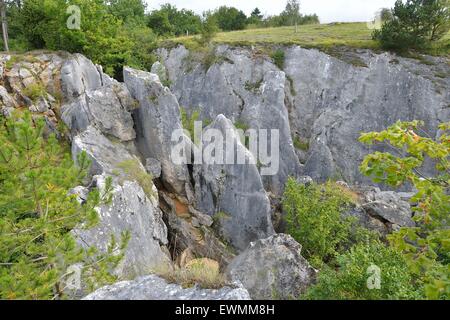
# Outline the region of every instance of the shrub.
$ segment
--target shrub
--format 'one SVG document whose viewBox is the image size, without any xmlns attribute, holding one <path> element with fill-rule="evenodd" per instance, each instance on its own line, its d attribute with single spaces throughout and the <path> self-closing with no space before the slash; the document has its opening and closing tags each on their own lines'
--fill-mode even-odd
<svg viewBox="0 0 450 320">
<path fill-rule="evenodd" d="M 360 243 L 351 248 L 348 252 L 337 257 L 338 270 L 326 266 L 319 274 L 317 284 L 308 290 L 304 298 L 322 300 L 326 299 L 335 300 L 357 300 L 420 299 L 420 295 L 413 286 L 413 277 L 409 270 L 403 255 L 394 249 L 386 246 L 378 241 L 370 243 Z M 380 276 L 379 286 L 377 289 L 376 276 Z M 375 285 L 372 288 L 369 284 Z"/>
<path fill-rule="evenodd" d="M 34 102 L 36 102 L 39 98 L 44 97 L 47 95 L 46 89 L 43 84 L 42 82 L 36 82 L 29 85 L 22 90 L 23 94 L 29 98 Z"/>
<path fill-rule="evenodd" d="M 40 118 L 33 120 L 31 114 L 26 111 L 20 119 L 12 118 L 8 120 L 0 117 L 0 299 L 66 299 L 68 292 L 63 288 L 71 275 L 69 271 L 71 266 L 82 264 L 82 281 L 92 290 L 99 286 L 114 282 L 116 278 L 110 271 L 116 267 L 122 258 L 129 237 L 125 233 L 119 246 L 113 238 L 106 254 L 99 254 L 96 248 L 82 248 L 78 246 L 72 232 L 76 228 L 88 229 L 97 223 L 98 219 L 95 207 L 110 202 L 111 179 L 107 179 L 104 191 L 93 189 L 83 205 L 78 202 L 75 195 L 69 195 L 69 190 L 83 182 L 90 164 L 85 153 L 81 153 L 77 160 L 78 166 L 74 165 L 67 147 L 59 142 L 53 135 L 45 140 L 43 136 L 44 121 Z"/>
<path fill-rule="evenodd" d="M 298 138 L 300 137 L 295 137 L 293 140 L 294 146 L 296 149 L 304 151 L 308 151 L 310 147 L 309 141 L 308 141 L 304 139 Z"/>
<path fill-rule="evenodd" d="M 397 0 L 392 11 L 392 18 L 386 21 L 380 30 L 375 30 L 373 34 L 374 40 L 379 40 L 383 48 L 404 51 L 410 49 L 424 49 L 440 39 L 450 30 L 450 9 L 448 0 L 408 0 L 405 2 Z"/>
<path fill-rule="evenodd" d="M 138 182 L 144 191 L 146 195 L 150 198 L 154 197 L 155 193 L 153 189 L 153 179 L 151 175 L 145 171 L 140 162 L 137 158 L 134 158 L 129 160 L 124 161 L 118 164 L 118 168 L 122 170 L 125 175 L 125 179 Z"/>
<path fill-rule="evenodd" d="M 279 49 L 278 49 L 271 54 L 271 57 L 275 65 L 281 70 L 285 69 L 284 68 L 285 58 L 285 54 L 283 50 Z"/>
<path fill-rule="evenodd" d="M 219 30 L 219 29 L 216 17 L 210 13 L 207 13 L 202 23 L 201 34 L 200 42 L 202 45 L 206 45 L 211 43 L 214 38 Z"/>
<path fill-rule="evenodd" d="M 372 235 L 361 228 L 355 228 L 355 220 L 349 217 L 345 217 L 344 214 L 353 201 L 348 192 L 343 192 L 343 189 L 335 184 L 330 182 L 324 185 L 313 184 L 309 186 L 302 185 L 298 183 L 291 177 L 287 183 L 283 199 L 283 208 L 287 215 L 287 232 L 297 241 L 302 244 L 304 257 L 309 260 L 312 265 L 316 267 L 320 267 L 325 263 L 333 264 L 336 257 L 339 253 L 347 249 L 360 238 Z"/>
</svg>

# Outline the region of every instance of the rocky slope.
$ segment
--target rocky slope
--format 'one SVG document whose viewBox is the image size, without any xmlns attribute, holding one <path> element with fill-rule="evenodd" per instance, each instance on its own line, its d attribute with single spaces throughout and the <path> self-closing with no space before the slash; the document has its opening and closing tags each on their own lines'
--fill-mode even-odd
<svg viewBox="0 0 450 320">
<path fill-rule="evenodd" d="M 154 65 L 151 73 L 125 68 L 124 83 L 117 82 L 86 58 L 78 54 L 36 52 L 19 56 L 0 55 L 0 112 L 9 117 L 13 111 L 28 109 L 37 117 L 45 117 L 48 131 L 70 140 L 74 159 L 83 150 L 93 161 L 88 185 L 73 188 L 82 202 L 91 187 L 104 188 L 106 177 L 113 177 L 113 202 L 99 208 L 100 224 L 92 230 L 73 230 L 80 245 L 106 248 L 109 235 L 130 231 L 131 239 L 121 266 L 115 271 L 123 281 L 150 275 L 156 269 L 182 263 L 189 257 L 206 257 L 217 261 L 235 282 L 236 289 L 229 288 L 216 292 L 175 288 L 154 276 L 139 279 L 134 282 L 123 282 L 93 294 L 89 299 L 154 298 L 148 288 L 160 288 L 161 298 L 247 298 L 246 288 L 252 298 L 270 299 L 275 289 L 279 297 L 287 298 L 301 294 L 314 280 L 315 272 L 301 255 L 301 246 L 287 235 L 274 235 L 279 230 L 280 200 L 287 179 L 290 175 L 305 183 L 322 180 L 338 178 L 353 186 L 360 199 L 351 214 L 358 217 L 363 225 L 386 234 L 399 227 L 413 225 L 408 193 L 384 192 L 375 187 L 363 187 L 370 182 L 359 174 L 358 167 L 364 155 L 373 151 L 356 142 L 361 132 L 383 129 L 398 120 L 424 119 L 428 134 L 436 136 L 437 123 L 450 120 L 450 65 L 442 58 L 424 57 L 429 63 L 368 51 L 342 52 L 339 59 L 321 52 L 294 47 L 284 48 L 286 55 L 284 70 L 280 70 L 265 53 L 253 48 L 216 47 L 205 66 L 205 57 L 181 47 L 159 50 L 160 61 Z M 201 118 L 209 123 L 209 127 L 223 133 L 239 124 L 256 129 L 278 129 L 280 133 L 280 170 L 275 176 L 261 176 L 260 167 L 237 134 L 223 143 L 243 152 L 248 162 L 240 165 L 174 164 L 171 151 L 181 141 L 173 141 L 171 133 L 182 128 L 183 108 L 190 116 L 198 109 Z M 197 149 L 196 143 L 185 135 L 181 139 L 182 149 L 189 153 Z M 175 295 L 166 295 L 174 290 Z"/>
</svg>

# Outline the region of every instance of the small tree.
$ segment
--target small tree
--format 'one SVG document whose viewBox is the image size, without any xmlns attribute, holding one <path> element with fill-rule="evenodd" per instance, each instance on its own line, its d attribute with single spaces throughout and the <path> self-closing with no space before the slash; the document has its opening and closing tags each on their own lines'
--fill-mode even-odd
<svg viewBox="0 0 450 320">
<path fill-rule="evenodd" d="M 0 299 L 60 299 L 66 297 L 68 280 L 72 276 L 71 267 L 82 264 L 81 280 L 91 289 L 117 280 L 110 272 L 123 257 L 123 251 L 128 240 L 128 235 L 124 234 L 122 244 L 117 244 L 114 238 L 106 254 L 99 254 L 96 248 L 83 249 L 77 245 L 71 231 L 76 228 L 88 228 L 94 226 L 98 220 L 95 206 L 111 201 L 111 179 L 107 180 L 104 192 L 95 189 L 90 193 L 84 204 L 79 203 L 75 195 L 69 195 L 69 189 L 82 183 L 90 164 L 85 153 L 78 155 L 78 166 L 75 166 L 65 147 L 52 134 L 48 139 L 44 139 L 43 134 L 44 123 L 43 119 L 33 120 L 30 114 L 26 113 L 19 119 L 0 119 Z"/>
<path fill-rule="evenodd" d="M 6 12 L 6 5 L 5 0 L 0 0 L 0 15 L 2 27 L 3 42 L 4 46 L 4 49 L 7 53 L 9 50 L 9 45 L 8 32 L 8 28 Z"/>
<path fill-rule="evenodd" d="M 418 121 L 412 122 L 399 122 L 384 131 L 362 134 L 360 141 L 370 145 L 376 143 L 387 143 L 395 153 L 383 153 L 377 152 L 366 157 L 361 167 L 361 171 L 378 183 L 385 183 L 394 187 L 398 187 L 407 183 L 413 186 L 418 191 L 411 201 L 418 204 L 414 206 L 417 228 L 403 228 L 388 238 L 392 246 L 403 253 L 418 286 L 423 287 L 428 298 L 435 299 L 441 298 L 447 299 L 450 294 L 449 266 L 450 238 L 450 231 L 448 224 L 450 209 L 450 122 L 439 125 L 440 137 L 436 140 L 428 137 L 422 129 L 423 123 Z M 422 170 L 424 162 L 427 158 L 435 161 L 438 174 L 434 176 L 425 175 Z"/>
<path fill-rule="evenodd" d="M 381 30 L 375 30 L 373 34 L 373 38 L 379 41 L 384 48 L 397 50 L 418 49 L 423 49 L 428 47 L 434 42 L 442 38 L 450 29 L 450 0 L 408 0 L 405 2 L 398 0 L 395 5 L 392 11 L 393 18 L 384 23 Z"/>
<path fill-rule="evenodd" d="M 378 14 L 380 18 L 383 23 L 387 22 L 393 19 L 393 17 L 392 10 L 388 8 L 382 8 L 379 12 Z"/>
<path fill-rule="evenodd" d="M 300 2 L 297 0 L 288 0 L 285 9 L 281 15 L 285 17 L 288 21 L 288 25 L 294 26 L 293 25 L 297 26 L 301 18 L 300 9 Z"/>
<path fill-rule="evenodd" d="M 219 30 L 219 28 L 217 22 L 216 16 L 214 15 L 210 12 L 206 12 L 205 14 L 204 12 L 204 20 L 202 24 L 201 36 L 201 40 L 202 44 L 207 44 L 211 43 L 213 39 L 216 35 Z"/>
<path fill-rule="evenodd" d="M 249 18 L 249 24 L 258 24 L 262 22 L 263 16 L 259 8 L 255 8 L 252 12 Z"/>
</svg>

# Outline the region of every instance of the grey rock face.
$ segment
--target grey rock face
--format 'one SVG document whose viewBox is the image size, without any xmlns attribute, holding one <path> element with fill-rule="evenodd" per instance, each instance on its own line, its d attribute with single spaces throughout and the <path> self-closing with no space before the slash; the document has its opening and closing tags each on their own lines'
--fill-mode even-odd
<svg viewBox="0 0 450 320">
<path fill-rule="evenodd" d="M 145 168 L 126 149 L 121 143 L 114 144 L 91 125 L 84 132 L 73 139 L 72 152 L 74 159 L 81 151 L 85 151 L 92 162 L 91 174 L 101 191 L 104 187 L 106 176 L 113 176 L 113 199 L 111 204 L 102 206 L 98 210 L 100 221 L 99 225 L 92 229 L 86 230 L 77 230 L 76 235 L 81 245 L 98 247 L 102 250 L 106 250 L 112 234 L 119 240 L 122 232 L 130 231 L 131 239 L 125 253 L 125 257 L 116 273 L 121 277 L 131 278 L 148 274 L 153 269 L 170 263 L 170 259 L 165 252 L 164 246 L 168 244 L 167 228 L 162 219 L 162 213 L 159 206 L 156 187 L 153 186 L 152 194 L 146 194 L 142 188 L 136 181 L 132 181 L 133 177 L 125 176 L 121 174 L 120 164 L 128 160 L 136 160 L 136 164 L 141 166 L 140 170 L 145 173 Z"/>
<path fill-rule="evenodd" d="M 281 148 L 280 153 L 281 161 L 279 175 L 263 179 L 267 190 L 279 195 L 287 176 L 309 175 L 315 180 L 323 181 L 332 178 L 338 178 L 349 183 L 371 183 L 370 179 L 360 174 L 358 167 L 366 154 L 383 148 L 369 148 L 359 143 L 358 138 L 362 132 L 383 130 L 398 120 L 407 121 L 417 119 L 423 120 L 428 134 L 435 138 L 437 123 L 450 120 L 450 77 L 443 79 L 435 74 L 450 74 L 450 68 L 445 58 L 425 57 L 431 64 L 425 65 L 416 60 L 399 57 L 387 53 L 377 54 L 364 50 L 342 53 L 343 59 L 339 59 L 317 50 L 303 49 L 297 46 L 285 48 L 286 56 L 284 69 L 286 76 L 263 54 L 254 49 L 234 48 L 219 46 L 215 51 L 218 62 L 206 70 L 195 54 L 181 46 L 171 50 L 162 49 L 159 53 L 172 83 L 171 88 L 179 100 L 181 106 L 191 112 L 198 108 L 202 119 L 213 119 L 219 114 L 223 114 L 234 122 L 239 120 L 254 128 L 265 128 L 280 129 Z M 291 136 L 304 142 L 303 150 L 294 150 Z M 298 163 L 298 158 L 306 165 L 303 169 Z M 354 61 L 359 61 L 359 66 L 355 65 Z"/>
<path fill-rule="evenodd" d="M 161 83 L 163 83 L 167 82 L 168 78 L 167 77 L 167 71 L 164 65 L 158 61 L 153 64 L 151 69 L 151 73 L 154 74 L 158 75 L 159 78 Z"/>
<path fill-rule="evenodd" d="M 234 281 L 240 281 L 249 292 L 252 298 L 257 300 L 264 299 L 297 299 L 315 280 L 316 272 L 301 255 L 301 245 L 296 242 L 292 237 L 283 234 L 279 234 L 266 239 L 260 240 L 250 244 L 249 248 L 235 258 L 226 271 Z"/>
<path fill-rule="evenodd" d="M 289 175 L 295 176 L 301 172 L 301 167 L 293 146 L 290 130 L 288 110 L 285 105 L 290 89 L 287 83 L 284 72 L 280 71 L 271 61 L 260 54 L 244 49 L 233 49 L 226 46 L 218 46 L 214 53 L 221 63 L 215 64 L 206 70 L 200 59 L 196 58 L 194 53 L 188 51 L 183 47 L 179 47 L 170 51 L 162 50 L 160 52 L 172 84 L 171 89 L 179 100 L 180 105 L 190 113 L 198 109 L 202 120 L 213 120 L 220 114 L 224 115 L 234 123 L 240 122 L 253 129 L 278 129 L 280 133 L 280 169 L 277 175 L 263 177 L 263 181 L 268 190 L 280 195 L 284 189 L 284 185 Z"/>
<path fill-rule="evenodd" d="M 140 151 L 145 158 L 153 158 L 157 160 L 161 163 L 162 173 L 161 177 L 166 186 L 181 195 L 186 195 L 186 189 L 190 189 L 189 182 L 189 174 L 185 165 L 178 165 L 173 162 L 171 158 L 172 148 L 178 144 L 178 141 L 172 142 L 172 135 L 175 130 L 182 130 L 179 106 L 176 97 L 171 93 L 169 89 L 163 86 L 156 75 L 147 72 L 139 71 L 129 68 L 124 68 L 124 80 L 133 98 L 138 101 L 139 107 L 135 112 L 137 136 L 136 142 Z"/>
<path fill-rule="evenodd" d="M 222 235 L 227 240 L 237 249 L 244 250 L 251 241 L 266 238 L 274 233 L 270 211 L 270 201 L 265 191 L 256 165 L 251 162 L 256 163 L 251 153 L 242 145 L 239 137 L 232 123 L 224 115 L 219 115 L 209 128 L 219 130 L 223 136 L 231 135 L 231 139 L 223 139 L 223 150 L 236 150 L 235 154 L 241 153 L 245 155 L 247 164 L 210 164 L 194 165 L 195 194 L 198 209 L 214 217 Z"/>
<path fill-rule="evenodd" d="M 0 86 L 0 112 L 4 115 L 8 115 L 16 108 L 17 104 L 15 101 L 3 86 Z"/>
<path fill-rule="evenodd" d="M 152 158 L 148 158 L 147 160 L 146 158 L 146 164 L 145 169 L 146 167 L 147 172 L 151 174 L 153 178 L 159 178 L 161 175 L 161 163 L 157 160 Z"/>
<path fill-rule="evenodd" d="M 412 218 L 413 214 L 410 203 L 404 200 L 404 196 L 413 196 L 409 193 L 398 193 L 390 191 L 382 191 L 378 188 L 368 187 L 358 187 L 355 191 L 361 195 L 361 205 L 354 208 L 348 212 L 349 215 L 357 217 L 360 223 L 367 228 L 373 230 L 380 232 L 382 235 L 386 235 L 402 227 L 415 227 L 415 223 Z"/>
<path fill-rule="evenodd" d="M 196 288 L 183 289 L 181 286 L 174 284 L 168 284 L 165 280 L 153 275 L 140 278 L 134 281 L 120 282 L 111 286 L 102 288 L 84 298 L 84 300 L 250 300 L 250 296 L 246 290 L 242 288 L 235 288 L 227 287 L 217 290 L 207 290 Z"/>
<path fill-rule="evenodd" d="M 70 60 L 65 61 L 61 69 L 61 80 L 63 95 L 68 99 L 80 97 L 85 92 L 89 90 L 96 90 L 102 86 L 102 77 L 97 67 L 87 58 L 80 54 L 75 54 Z"/>
<path fill-rule="evenodd" d="M 136 136 L 133 126 L 133 120 L 130 113 L 132 100 L 126 87 L 119 83 L 106 87 L 101 87 L 95 90 L 86 91 L 81 95 L 62 107 L 62 119 L 71 130 L 73 135 L 83 131 L 90 125 L 97 127 L 101 132 L 115 137 L 123 141 L 132 141 Z"/>
<path fill-rule="evenodd" d="M 107 138 L 97 129 L 90 125 L 84 132 L 73 138 L 72 147 L 72 155 L 75 160 L 82 151 L 85 151 L 92 161 L 90 172 L 91 176 L 105 174 L 113 175 L 119 164 L 125 161 L 133 159 L 133 158 L 122 144 L 118 143 L 113 143 Z"/>
<path fill-rule="evenodd" d="M 293 107 L 290 114 L 292 134 L 310 142 L 310 146 L 304 172 L 316 180 L 325 180 L 331 177 L 339 177 L 347 182 L 371 183 L 370 179 L 361 175 L 358 168 L 365 155 L 375 150 L 358 143 L 359 133 L 383 130 L 399 120 L 406 121 L 417 119 L 425 121 L 427 133 L 431 136 L 436 136 L 437 123 L 450 119 L 450 109 L 446 108 L 450 100 L 449 91 L 450 79 L 444 80 L 440 85 L 433 73 L 434 67 L 422 65 L 416 60 L 400 58 L 386 53 L 376 54 L 362 50 L 354 56 L 368 67 L 355 66 L 316 50 L 307 50 L 296 46 L 286 49 L 285 71 L 291 79 L 296 95 L 293 99 Z M 436 62 L 442 66 L 446 63 Z M 442 84 L 446 89 L 440 90 Z M 376 151 L 384 151 L 381 147 Z"/>
<path fill-rule="evenodd" d="M 145 194 L 142 188 L 136 181 L 125 181 L 121 184 L 114 184 L 112 204 L 101 206 L 98 210 L 100 222 L 96 227 L 86 230 L 79 229 L 74 232 L 78 241 L 82 246 L 89 247 L 94 246 L 102 252 L 107 250 L 112 235 L 119 241 L 123 232 L 128 231 L 132 237 L 126 249 L 124 258 L 115 272 L 122 278 L 131 278 L 148 274 L 154 269 L 170 265 L 170 259 L 162 248 L 168 244 L 167 235 L 167 229 L 162 219 L 162 213 L 158 206 L 158 200 Z M 101 191 L 104 187 L 105 176 L 96 176 L 96 182 Z"/>
</svg>

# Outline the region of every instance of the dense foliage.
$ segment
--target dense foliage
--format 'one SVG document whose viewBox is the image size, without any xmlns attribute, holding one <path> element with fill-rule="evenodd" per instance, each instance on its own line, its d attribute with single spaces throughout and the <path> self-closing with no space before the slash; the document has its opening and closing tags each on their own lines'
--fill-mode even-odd
<svg viewBox="0 0 450 320">
<path fill-rule="evenodd" d="M 92 190 L 84 204 L 80 204 L 75 195 L 69 195 L 69 190 L 82 183 L 90 164 L 85 153 L 81 153 L 75 166 L 66 147 L 52 135 L 45 139 L 43 132 L 45 122 L 41 119 L 33 120 L 30 114 L 26 113 L 18 119 L 0 119 L 0 299 L 60 299 L 68 296 L 67 286 L 74 272 L 71 268 L 82 263 L 81 278 L 85 286 L 91 289 L 116 280 L 110 272 L 120 261 L 129 236 L 125 234 L 120 245 L 113 238 L 108 253 L 100 254 L 96 248 L 83 249 L 77 245 L 72 233 L 73 228 L 89 228 L 95 225 L 98 219 L 95 207 L 111 201 L 111 180 L 108 180 L 103 191 Z"/>
<path fill-rule="evenodd" d="M 439 127 L 440 135 L 436 141 L 429 137 L 421 128 L 422 122 L 399 122 L 384 131 L 362 134 L 360 141 L 367 144 L 386 143 L 390 146 L 391 153 L 377 152 L 366 157 L 361 167 L 363 173 L 373 178 L 375 182 L 397 187 L 407 183 L 415 187 L 417 194 L 411 199 L 415 213 L 416 228 L 403 228 L 388 236 L 388 243 L 383 243 L 370 236 L 351 243 L 349 252 L 338 251 L 333 265 L 326 261 L 319 274 L 317 284 L 310 289 L 305 298 L 314 299 L 448 299 L 450 291 L 450 273 L 449 258 L 450 254 L 448 221 L 450 209 L 450 123 L 443 124 Z M 327 238 L 331 231 L 345 222 L 330 221 L 331 218 L 339 219 L 336 209 L 343 203 L 339 200 L 339 190 L 332 193 L 304 192 L 308 189 L 297 185 L 291 180 L 286 192 L 289 232 L 305 244 L 307 256 L 312 248 L 318 253 L 321 241 L 328 241 L 335 246 L 337 242 Z M 427 176 L 422 173 L 422 168 L 426 159 L 435 161 L 438 174 L 434 176 Z M 378 288 L 369 288 L 375 272 L 379 272 Z M 325 218 L 328 224 L 323 226 L 320 221 Z M 322 217 L 316 222 L 316 216 Z M 346 240 L 341 236 L 341 242 Z M 345 237 L 345 232 L 340 234 Z"/>
<path fill-rule="evenodd" d="M 319 274 L 317 285 L 312 287 L 304 298 L 310 299 L 329 300 L 362 300 L 415 299 L 420 297 L 413 285 L 413 276 L 408 270 L 407 264 L 404 257 L 396 250 L 385 245 L 377 240 L 372 242 L 360 243 L 351 248 L 348 252 L 344 253 L 337 257 L 338 271 L 328 266 L 324 267 Z M 380 276 L 379 281 L 379 288 L 370 286 L 376 284 L 378 274 Z"/>
<path fill-rule="evenodd" d="M 170 4 L 164 4 L 159 10 L 155 10 L 150 13 L 148 17 L 148 25 L 156 34 L 164 36 L 172 36 L 193 35 L 201 32 L 202 24 L 202 20 L 200 16 L 195 14 L 193 11 L 184 9 L 179 10 L 174 6 Z"/>
<path fill-rule="evenodd" d="M 416 121 L 412 122 L 399 122 L 384 131 L 365 134 L 359 139 L 365 144 L 387 143 L 395 153 L 383 153 L 377 152 L 366 157 L 361 167 L 363 173 L 374 178 L 374 182 L 383 182 L 394 187 L 409 184 L 415 187 L 417 194 L 410 200 L 418 205 L 414 206 L 417 228 L 404 228 L 390 236 L 389 240 L 392 247 L 402 252 L 415 279 L 416 284 L 424 288 L 426 296 L 433 299 L 443 298 L 448 299 L 450 292 L 450 229 L 448 228 L 450 208 L 450 123 L 445 123 L 439 126 L 440 136 L 436 141 L 431 138 L 421 129 L 423 123 Z M 432 159 L 436 164 L 437 175 L 433 176 L 428 176 L 422 173 L 424 162 L 428 159 Z"/>
<path fill-rule="evenodd" d="M 308 186 L 300 184 L 293 179 L 289 179 L 287 183 L 283 200 L 283 208 L 286 213 L 287 229 L 288 233 L 294 237 L 303 247 L 303 254 L 308 261 L 316 267 L 321 267 L 325 264 L 333 265 L 337 256 L 348 249 L 352 244 L 361 238 L 370 237 L 370 234 L 359 228 L 355 228 L 355 220 L 348 216 L 345 216 L 345 212 L 349 210 L 353 200 L 350 191 L 331 182 L 324 185 L 319 185 L 313 184 Z"/>
<path fill-rule="evenodd" d="M 215 11 L 214 15 L 217 21 L 219 28 L 224 31 L 241 30 L 245 29 L 248 22 L 247 17 L 244 12 L 233 7 L 222 6 Z"/>
<path fill-rule="evenodd" d="M 80 28 L 67 28 L 68 21 L 76 23 L 78 18 L 76 12 L 68 10 L 68 3 L 63 0 L 25 0 L 17 2 L 12 2 L 8 8 L 8 14 L 10 29 L 10 39 L 17 39 L 16 47 L 12 46 L 12 50 L 31 49 L 39 49 L 62 50 L 83 53 L 95 62 L 102 65 L 108 73 L 120 78 L 123 64 L 143 69 L 149 69 L 155 60 L 151 53 L 156 46 L 156 38 L 152 32 L 145 24 L 144 5 L 142 0 L 116 0 L 112 1 L 94 0 L 73 0 L 70 5 L 77 5 L 80 9 Z"/>
<path fill-rule="evenodd" d="M 402 51 L 410 49 L 424 49 L 428 48 L 435 42 L 441 39 L 450 29 L 450 0 L 407 0 L 406 2 L 398 0 L 392 10 L 391 15 L 383 25 L 381 30 L 375 30 L 373 36 L 374 39 L 379 41 L 383 48 Z"/>
</svg>

